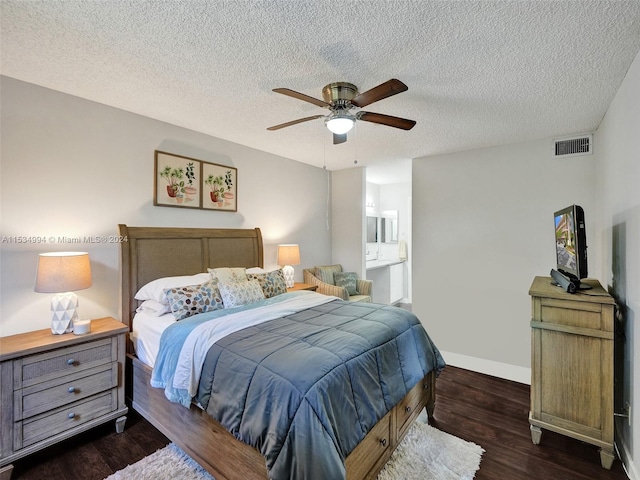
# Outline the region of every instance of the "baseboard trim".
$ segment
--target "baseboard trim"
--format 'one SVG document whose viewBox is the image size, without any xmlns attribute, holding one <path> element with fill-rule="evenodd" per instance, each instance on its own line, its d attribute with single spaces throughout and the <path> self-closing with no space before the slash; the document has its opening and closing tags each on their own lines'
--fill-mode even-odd
<svg viewBox="0 0 640 480">
<path fill-rule="evenodd" d="M 531 384 L 531 368 L 516 366 L 490 360 L 444 351 L 440 351 L 446 363 L 450 365 L 485 374 L 517 382 L 529 385 Z"/>
<path fill-rule="evenodd" d="M 623 465 L 625 472 L 630 480 L 640 480 L 640 475 L 634 463 L 631 459 L 632 457 L 628 447 L 623 438 L 619 433 L 620 425 L 616 425 L 615 445 L 619 458 Z M 616 423 L 621 422 L 618 419 Z"/>
</svg>

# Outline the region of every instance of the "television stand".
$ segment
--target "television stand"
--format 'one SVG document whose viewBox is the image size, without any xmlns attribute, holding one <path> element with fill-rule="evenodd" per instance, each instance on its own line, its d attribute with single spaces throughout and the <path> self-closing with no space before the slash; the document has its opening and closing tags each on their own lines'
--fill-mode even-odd
<svg viewBox="0 0 640 480">
<path fill-rule="evenodd" d="M 551 284 L 558 286 L 562 288 L 568 293 L 572 294 L 579 290 L 587 290 L 592 288 L 592 286 L 585 283 L 581 283 L 579 279 L 573 278 L 566 275 L 554 269 L 552 269 L 550 273 L 552 280 Z"/>
<path fill-rule="evenodd" d="M 598 446 L 602 468 L 610 469 L 616 456 L 614 444 L 614 381 L 615 301 L 595 279 L 586 280 L 593 286 L 589 294 L 570 294 L 552 286 L 549 277 L 535 277 L 529 291 L 532 304 L 530 325 L 532 338 L 531 361 L 531 387 L 529 420 L 532 442 L 537 445 L 541 442 L 544 429 Z"/>
</svg>

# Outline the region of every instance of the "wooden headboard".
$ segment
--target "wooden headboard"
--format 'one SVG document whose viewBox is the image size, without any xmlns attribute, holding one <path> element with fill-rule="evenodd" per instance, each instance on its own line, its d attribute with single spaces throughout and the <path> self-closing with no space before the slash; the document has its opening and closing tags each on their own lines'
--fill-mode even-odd
<svg viewBox="0 0 640 480">
<path fill-rule="evenodd" d="M 207 268 L 228 267 L 264 267 L 262 236 L 259 228 L 249 229 L 214 229 L 192 228 L 150 227 L 133 227 L 119 224 L 119 235 L 127 240 L 121 243 L 121 321 L 131 328 L 133 316 L 139 303 L 134 297 L 140 287 L 155 279 L 170 276 L 192 275 L 207 271 Z"/>
</svg>

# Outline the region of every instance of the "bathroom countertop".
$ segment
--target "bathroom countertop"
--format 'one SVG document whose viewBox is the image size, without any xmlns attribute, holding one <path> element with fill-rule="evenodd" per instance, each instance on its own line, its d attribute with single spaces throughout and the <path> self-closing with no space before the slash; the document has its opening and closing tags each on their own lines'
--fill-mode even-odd
<svg viewBox="0 0 640 480">
<path fill-rule="evenodd" d="M 404 263 L 404 260 L 396 259 L 394 260 L 379 259 L 375 260 L 371 260 L 366 262 L 366 268 L 367 270 L 386 267 L 389 266 L 401 263 Z"/>
</svg>

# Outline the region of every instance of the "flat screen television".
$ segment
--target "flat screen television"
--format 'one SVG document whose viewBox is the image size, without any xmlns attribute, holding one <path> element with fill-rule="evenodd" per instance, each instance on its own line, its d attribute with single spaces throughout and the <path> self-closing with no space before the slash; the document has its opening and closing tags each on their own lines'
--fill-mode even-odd
<svg viewBox="0 0 640 480">
<path fill-rule="evenodd" d="M 580 283 L 580 279 L 587 278 L 588 274 L 587 261 L 587 249 L 584 210 L 578 205 L 571 205 L 554 213 L 556 256 L 556 270 L 573 285 L 572 290 L 592 288 L 588 285 Z M 557 282 L 558 280 L 552 270 L 552 275 Z"/>
</svg>

